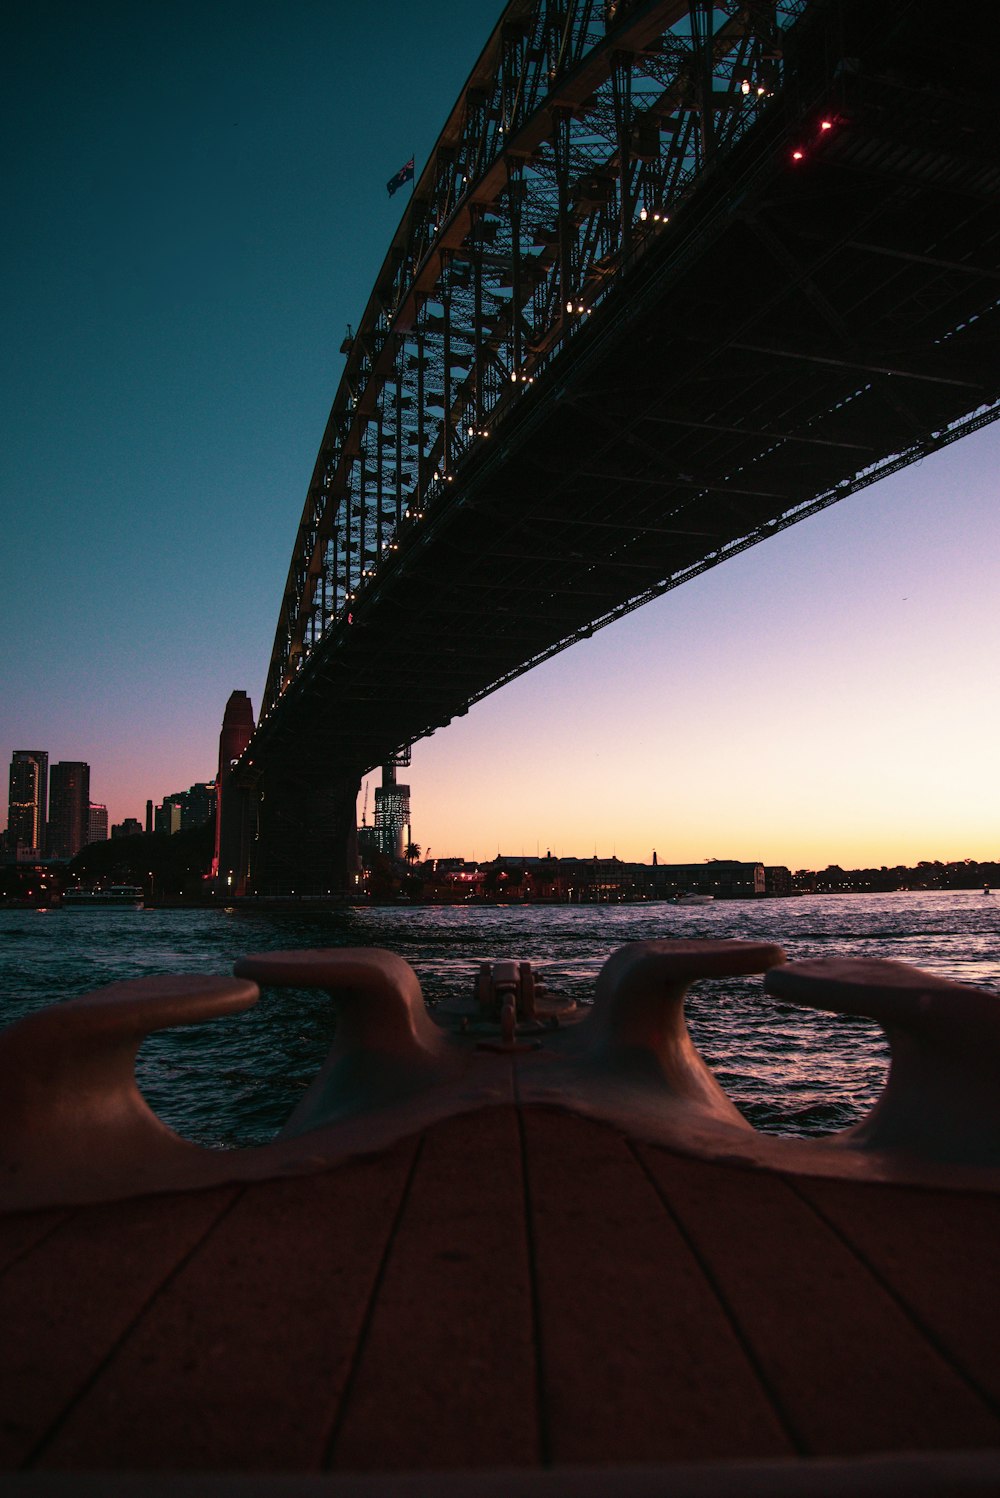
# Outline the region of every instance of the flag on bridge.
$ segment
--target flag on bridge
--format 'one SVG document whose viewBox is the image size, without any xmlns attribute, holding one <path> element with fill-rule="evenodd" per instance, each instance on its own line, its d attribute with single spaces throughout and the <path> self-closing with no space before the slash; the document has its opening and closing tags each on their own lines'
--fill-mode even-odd
<svg viewBox="0 0 1000 1498">
<path fill-rule="evenodd" d="M 387 186 L 388 193 L 390 197 L 401 187 L 413 179 L 415 162 L 412 156 L 409 161 L 388 181 Z"/>
</svg>

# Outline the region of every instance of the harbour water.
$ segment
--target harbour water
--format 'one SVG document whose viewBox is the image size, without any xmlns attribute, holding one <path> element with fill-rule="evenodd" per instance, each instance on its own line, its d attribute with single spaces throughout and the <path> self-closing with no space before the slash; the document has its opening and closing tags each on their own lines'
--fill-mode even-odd
<svg viewBox="0 0 1000 1498">
<path fill-rule="evenodd" d="M 5 1024 L 39 1007 L 121 979 L 167 972 L 227 973 L 237 957 L 257 951 L 328 946 L 381 946 L 399 953 L 416 969 L 429 1005 L 468 991 L 481 960 L 505 957 L 529 958 L 547 985 L 586 1003 L 603 960 L 623 942 L 653 938 L 736 938 L 779 941 L 790 959 L 834 955 L 899 959 L 958 981 L 1000 990 L 1000 897 L 965 891 L 823 896 L 681 908 L 660 904 L 622 906 L 398 907 L 292 914 L 92 908 L 54 911 L 0 910 L 0 1022 Z M 757 1128 L 782 1134 L 818 1135 L 846 1127 L 872 1105 L 887 1070 L 887 1051 L 879 1027 L 862 1020 L 814 1013 L 769 1000 L 757 978 L 699 984 L 690 994 L 687 1008 L 692 1037 L 726 1091 Z M 271 1139 L 318 1069 L 332 1040 L 334 1019 L 324 993 L 269 990 L 249 1013 L 152 1037 L 141 1050 L 136 1073 L 143 1091 L 160 1116 L 181 1134 L 206 1145 L 229 1147 Z"/>
</svg>

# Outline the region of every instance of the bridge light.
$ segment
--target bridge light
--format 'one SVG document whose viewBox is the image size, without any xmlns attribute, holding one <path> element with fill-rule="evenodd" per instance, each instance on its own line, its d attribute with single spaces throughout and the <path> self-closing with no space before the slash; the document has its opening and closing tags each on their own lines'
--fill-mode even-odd
<svg viewBox="0 0 1000 1498">
<path fill-rule="evenodd" d="M 573 304 L 571 300 L 566 301 L 566 313 L 573 313 Z"/>
<path fill-rule="evenodd" d="M 517 383 L 518 379 L 518 375 L 516 371 L 512 371 L 510 377 L 512 383 Z"/>
<path fill-rule="evenodd" d="M 792 152 L 792 161 L 801 161 L 804 157 L 804 153 L 801 149 L 797 149 Z"/>
<path fill-rule="evenodd" d="M 751 88 L 750 79 L 744 78 L 740 85 L 742 94 L 745 96 L 749 95 Z"/>
<path fill-rule="evenodd" d="M 640 220 L 644 222 L 648 219 L 648 212 L 645 206 L 640 209 L 639 216 Z"/>
<path fill-rule="evenodd" d="M 830 131 L 833 127 L 833 122 L 827 118 L 821 121 L 820 129 L 823 131 Z"/>
</svg>

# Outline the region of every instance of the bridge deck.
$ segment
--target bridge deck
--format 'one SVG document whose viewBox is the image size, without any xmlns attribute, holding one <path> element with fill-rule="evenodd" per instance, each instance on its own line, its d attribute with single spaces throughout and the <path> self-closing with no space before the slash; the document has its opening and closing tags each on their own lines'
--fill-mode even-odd
<svg viewBox="0 0 1000 1498">
<path fill-rule="evenodd" d="M 436 1125 L 384 1152 L 314 1176 L 0 1219 L 0 1318 L 7 1346 L 0 1461 L 6 1468 L 338 1472 L 520 1468 L 680 1462 L 1000 1447 L 1000 1299 L 994 1293 L 1000 1198 L 789 1177 L 691 1160 L 568 1113 L 534 1107 L 497 1107 Z"/>
</svg>

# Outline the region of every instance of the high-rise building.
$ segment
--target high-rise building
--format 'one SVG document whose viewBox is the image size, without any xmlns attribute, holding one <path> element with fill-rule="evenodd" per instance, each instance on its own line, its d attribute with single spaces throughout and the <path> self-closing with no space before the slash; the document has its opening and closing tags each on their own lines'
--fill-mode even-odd
<svg viewBox="0 0 1000 1498">
<path fill-rule="evenodd" d="M 138 819 L 131 817 L 127 817 L 119 824 L 112 824 L 110 834 L 112 839 L 141 835 L 143 831 L 142 825 Z"/>
<path fill-rule="evenodd" d="M 48 752 L 34 750 L 14 750 L 10 767 L 9 786 L 8 842 L 12 852 L 19 847 L 35 850 L 40 857 L 45 852 L 46 838 L 48 777 Z"/>
<path fill-rule="evenodd" d="M 154 807 L 152 799 L 147 799 L 146 805 L 145 822 L 145 830 L 147 834 L 152 833 L 154 829 Z"/>
<path fill-rule="evenodd" d="M 202 826 L 207 822 L 214 821 L 216 809 L 216 782 L 194 784 L 186 791 L 174 793 L 164 797 L 162 804 L 155 809 L 154 830 L 168 835 Z"/>
<path fill-rule="evenodd" d="M 108 811 L 105 805 L 90 803 L 88 813 L 87 843 L 91 843 L 108 840 Z"/>
<path fill-rule="evenodd" d="M 405 854 L 410 824 L 410 786 L 396 782 L 395 774 L 397 763 L 409 763 L 409 752 L 405 750 L 405 757 L 401 755 L 382 766 L 382 785 L 375 790 L 374 826 L 377 843 L 381 852 L 391 857 L 402 858 Z"/>
<path fill-rule="evenodd" d="M 84 762 L 58 762 L 50 767 L 50 809 L 48 850 L 52 857 L 69 859 L 74 857 L 87 840 L 90 801 L 89 788 L 90 766 Z"/>
<path fill-rule="evenodd" d="M 183 794 L 182 817 L 182 830 L 198 827 L 215 818 L 217 791 L 215 781 L 194 784 Z"/>
<path fill-rule="evenodd" d="M 155 809 L 154 832 L 172 835 L 180 831 L 182 826 L 183 802 L 183 792 L 163 798 L 162 804 Z"/>
</svg>

